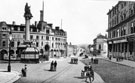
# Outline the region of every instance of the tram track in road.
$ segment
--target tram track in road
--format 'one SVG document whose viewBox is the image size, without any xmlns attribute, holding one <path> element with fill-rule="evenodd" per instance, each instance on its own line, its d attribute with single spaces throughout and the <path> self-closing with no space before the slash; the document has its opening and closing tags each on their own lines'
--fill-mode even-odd
<svg viewBox="0 0 135 83">
<path fill-rule="evenodd" d="M 52 81 L 53 81 L 59 77 L 67 71 L 71 69 L 73 65 L 68 65 L 70 66 L 67 66 L 62 70 L 56 74 L 50 77 L 42 82 L 40 83 L 52 83 Z"/>
</svg>

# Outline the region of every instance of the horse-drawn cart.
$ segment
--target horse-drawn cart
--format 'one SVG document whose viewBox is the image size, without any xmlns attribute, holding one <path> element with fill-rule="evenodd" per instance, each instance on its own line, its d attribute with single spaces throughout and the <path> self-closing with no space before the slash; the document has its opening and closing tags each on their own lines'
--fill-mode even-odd
<svg viewBox="0 0 135 83">
<path fill-rule="evenodd" d="M 74 64 L 78 64 L 78 57 L 72 56 L 71 58 L 71 62 L 69 63 Z"/>
</svg>

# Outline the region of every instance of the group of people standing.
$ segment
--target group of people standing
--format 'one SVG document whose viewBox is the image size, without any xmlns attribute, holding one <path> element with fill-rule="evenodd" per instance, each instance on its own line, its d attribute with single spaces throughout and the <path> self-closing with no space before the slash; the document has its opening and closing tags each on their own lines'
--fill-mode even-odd
<svg viewBox="0 0 135 83">
<path fill-rule="evenodd" d="M 52 61 L 50 67 L 50 71 L 56 71 L 57 65 L 57 61 Z"/>
<path fill-rule="evenodd" d="M 86 78 L 85 82 L 86 80 L 87 82 L 87 78 L 89 78 L 90 82 L 91 83 L 93 80 L 94 82 L 94 73 L 93 69 L 91 65 L 86 64 L 84 67 L 84 72 L 82 69 L 81 76 L 85 76 Z M 92 77 L 92 81 L 91 79 Z"/>
</svg>

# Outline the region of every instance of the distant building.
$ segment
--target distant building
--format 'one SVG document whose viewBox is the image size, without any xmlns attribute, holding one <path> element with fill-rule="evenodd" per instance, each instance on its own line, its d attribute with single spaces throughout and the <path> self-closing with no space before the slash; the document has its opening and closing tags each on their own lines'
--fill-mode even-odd
<svg viewBox="0 0 135 83">
<path fill-rule="evenodd" d="M 67 52 L 68 56 L 75 55 L 76 55 L 77 51 L 77 46 L 75 45 L 71 45 L 71 42 L 67 47 Z"/>
<path fill-rule="evenodd" d="M 108 50 L 107 43 L 107 37 L 100 34 L 98 35 L 97 36 L 93 41 L 94 42 L 93 46 L 93 49 L 98 51 L 99 54 L 105 57 L 107 57 L 107 51 L 108 53 L 107 48 Z"/>
<path fill-rule="evenodd" d="M 53 24 L 45 22 L 43 19 L 44 19 L 43 14 L 44 16 L 44 10 L 41 10 L 40 13 L 40 20 L 39 22 L 35 22 L 35 24 L 30 25 L 30 41 L 35 44 L 35 45 L 38 49 L 40 51 L 40 55 L 43 54 L 45 55 L 46 53 L 46 47 L 50 48 L 49 49 L 49 57 L 60 56 L 65 56 L 66 54 L 66 50 L 67 36 L 67 32 L 62 29 L 61 30 L 59 26 L 57 26 L 54 28 L 53 29 Z M 12 54 L 10 58 L 15 60 L 20 58 L 20 55 L 22 51 L 23 45 L 20 44 L 24 43 L 25 37 L 25 29 L 26 29 L 24 24 L 18 25 L 14 22 L 11 24 L 7 24 L 7 23 L 3 21 L 1 22 L 0 23 L 0 59 L 6 59 L 8 58 L 9 50 L 9 37 L 8 39 L 9 31 L 10 27 L 11 29 L 13 38 L 11 42 L 11 49 L 12 47 L 11 54 Z"/>
<path fill-rule="evenodd" d="M 78 56 L 82 56 L 86 55 L 86 49 L 85 49 L 80 46 L 78 46 L 77 49 L 77 54 Z"/>
<path fill-rule="evenodd" d="M 108 18 L 108 30 L 107 28 L 108 36 L 108 47 L 109 45 L 108 49 L 109 51 L 108 56 L 110 56 L 118 58 L 123 58 L 133 60 L 135 60 L 135 1 L 120 1 L 114 6 L 113 6 L 111 10 L 109 10 L 108 14 L 107 12 Z"/>
</svg>

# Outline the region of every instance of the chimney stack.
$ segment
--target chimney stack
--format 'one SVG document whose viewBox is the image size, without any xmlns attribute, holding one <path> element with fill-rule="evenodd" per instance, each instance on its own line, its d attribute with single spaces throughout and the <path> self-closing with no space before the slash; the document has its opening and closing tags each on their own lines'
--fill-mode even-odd
<svg viewBox="0 0 135 83">
<path fill-rule="evenodd" d="M 44 3 L 43 1 L 42 10 L 40 12 L 40 21 L 44 21 Z"/>
<path fill-rule="evenodd" d="M 15 25 L 15 21 L 14 22 L 13 20 L 12 25 Z"/>
</svg>

